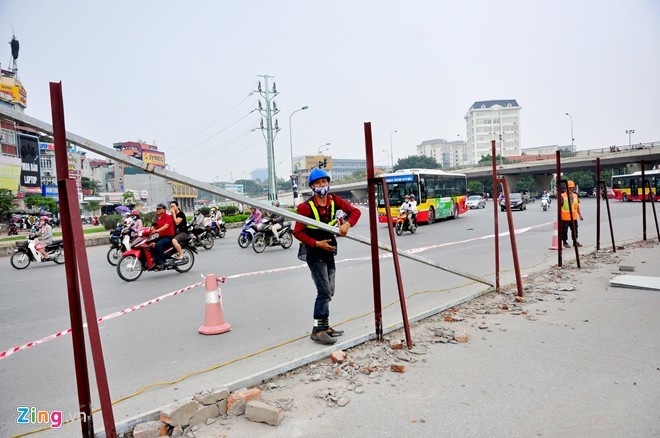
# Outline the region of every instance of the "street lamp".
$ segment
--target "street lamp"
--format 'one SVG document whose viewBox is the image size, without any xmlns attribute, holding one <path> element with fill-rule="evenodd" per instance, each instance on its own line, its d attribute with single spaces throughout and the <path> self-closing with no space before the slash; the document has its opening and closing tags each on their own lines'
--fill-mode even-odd
<svg viewBox="0 0 660 438">
<path fill-rule="evenodd" d="M 566 116 L 570 116 L 569 117 L 571 121 L 571 153 L 574 153 L 574 143 L 573 124 L 573 120 L 572 115 L 568 114 L 570 113 L 565 113 Z"/>
<path fill-rule="evenodd" d="M 629 135 L 629 149 L 632 149 L 631 144 L 631 135 L 635 133 L 634 129 L 630 129 L 632 130 L 628 130 L 624 131 Z"/>
<path fill-rule="evenodd" d="M 294 204 L 298 194 L 297 191 L 298 186 L 297 185 L 297 179 L 295 175 L 294 161 L 293 157 L 292 134 L 292 127 L 291 122 L 292 116 L 296 113 L 300 111 L 306 110 L 310 107 L 304 106 L 294 111 L 290 114 L 289 121 L 290 144 L 291 166 L 291 179 L 293 196 Z"/>
<path fill-rule="evenodd" d="M 392 161 L 389 158 L 391 157 L 390 153 L 385 149 L 382 149 L 382 152 L 384 152 L 388 158 L 388 161 Z"/>
<path fill-rule="evenodd" d="M 393 139 L 392 141 L 393 134 L 399 132 L 396 130 L 390 134 L 390 151 L 391 163 L 391 167 L 392 171 L 394 171 L 393 166 Z"/>
<path fill-rule="evenodd" d="M 325 147 L 328 146 L 332 143 L 327 143 L 325 144 L 320 146 L 317 151 L 317 155 L 322 155 L 322 150 L 327 150 L 329 149 Z"/>
</svg>

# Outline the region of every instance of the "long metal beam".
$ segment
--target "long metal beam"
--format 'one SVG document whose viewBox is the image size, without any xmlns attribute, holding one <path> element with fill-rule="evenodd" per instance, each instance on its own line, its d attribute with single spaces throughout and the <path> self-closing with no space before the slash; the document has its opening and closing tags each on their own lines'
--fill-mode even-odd
<svg viewBox="0 0 660 438">
<path fill-rule="evenodd" d="M 221 188 L 214 185 L 196 180 L 133 158 L 106 146 L 67 131 L 66 136 L 67 141 L 78 146 L 102 156 L 143 170 L 148 173 L 218 195 L 228 199 L 281 215 L 292 220 L 316 227 L 325 231 L 338 235 L 338 229 L 334 227 L 271 205 Z M 31 127 L 46 134 L 53 135 L 53 129 L 50 124 L 7 108 L 0 106 L 0 115 L 26 126 Z M 435 261 L 407 251 L 397 251 L 401 256 L 475 281 L 490 286 L 494 286 L 491 282 L 481 277 L 442 265 Z M 344 237 L 368 245 L 372 244 L 369 238 L 348 232 L 350 233 Z M 389 245 L 379 242 L 377 247 L 388 252 L 393 252 Z"/>
</svg>

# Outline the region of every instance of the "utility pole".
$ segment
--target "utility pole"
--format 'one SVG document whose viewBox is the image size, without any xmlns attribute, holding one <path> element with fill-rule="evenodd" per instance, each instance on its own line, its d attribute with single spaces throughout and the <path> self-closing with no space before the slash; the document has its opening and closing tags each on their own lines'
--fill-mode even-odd
<svg viewBox="0 0 660 438">
<path fill-rule="evenodd" d="M 259 80 L 257 91 L 264 97 L 265 102 L 265 109 L 260 99 L 258 109 L 262 116 L 260 127 L 263 133 L 265 129 L 264 137 L 267 145 L 268 188 L 268 200 L 277 200 L 277 191 L 275 167 L 274 148 L 274 137 L 280 129 L 276 118 L 274 125 L 272 119 L 279 111 L 275 102 L 271 102 L 273 98 L 279 94 L 276 89 L 276 84 L 273 82 L 272 90 L 269 90 L 268 80 L 275 77 L 265 75 L 258 75 L 264 79 L 264 88 Z M 264 128 L 264 116 L 266 120 L 266 125 Z"/>
</svg>

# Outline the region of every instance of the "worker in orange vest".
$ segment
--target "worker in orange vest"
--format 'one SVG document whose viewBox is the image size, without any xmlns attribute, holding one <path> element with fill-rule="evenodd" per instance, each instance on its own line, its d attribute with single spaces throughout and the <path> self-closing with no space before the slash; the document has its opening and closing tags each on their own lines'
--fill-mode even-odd
<svg viewBox="0 0 660 438">
<path fill-rule="evenodd" d="M 567 184 L 568 188 L 568 193 L 565 192 L 561 194 L 562 200 L 561 214 L 562 238 L 564 248 L 570 248 L 570 244 L 568 242 L 568 231 L 572 220 L 574 224 L 573 239 L 578 247 L 583 246 L 577 241 L 578 237 L 578 223 L 576 219 L 583 220 L 583 216 L 581 215 L 578 196 L 574 191 L 575 183 L 569 180 Z M 571 205 L 572 213 L 569 209 L 568 195 L 571 195 Z"/>
</svg>

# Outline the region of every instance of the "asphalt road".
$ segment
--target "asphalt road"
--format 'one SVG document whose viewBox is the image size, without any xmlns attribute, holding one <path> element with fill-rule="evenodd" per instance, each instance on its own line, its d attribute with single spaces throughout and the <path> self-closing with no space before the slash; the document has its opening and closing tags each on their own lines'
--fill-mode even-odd
<svg viewBox="0 0 660 438">
<path fill-rule="evenodd" d="M 105 259 L 107 247 L 87 248 L 98 317 L 128 308 L 201 281 L 201 274 L 211 273 L 229 277 L 222 290 L 225 319 L 233 327 L 231 332 L 215 336 L 202 336 L 197 331 L 204 318 L 204 290 L 202 286 L 100 324 L 104 352 L 112 400 L 127 397 L 149 384 L 175 381 L 191 373 L 218 367 L 175 383 L 152 387 L 113 406 L 117 422 L 206 388 L 220 386 L 316 351 L 321 347 L 306 338 L 312 324 L 314 289 L 307 267 L 296 258 L 297 242 L 290 249 L 268 248 L 262 255 L 237 246 L 238 230 L 230 230 L 225 238 L 217 240 L 212 251 L 201 249 L 191 272 L 182 275 L 173 271 L 146 273 L 134 283 L 123 282 Z M 16 424 L 16 407 L 23 405 L 69 413 L 77 412 L 76 384 L 70 336 L 64 336 L 21 351 L 0 360 L 0 437 L 26 431 L 25 426 Z M 0 312 L 0 352 L 70 328 L 63 266 L 47 263 L 16 271 L 5 257 L 0 265 Z M 458 219 L 420 227 L 415 235 L 408 233 L 396 239 L 399 249 L 413 250 L 450 268 L 494 279 L 492 200 L 484 210 L 473 210 Z M 350 337 L 373 332 L 373 304 L 369 247 L 349 239 L 339 240 L 337 295 L 331 305 L 332 325 L 340 324 Z M 401 261 L 409 317 L 486 288 L 482 284 L 405 259 Z M 555 210 L 543 212 L 538 202 L 525 211 L 512 213 L 523 274 L 556 262 L 556 251 L 549 251 Z M 642 238 L 641 204 L 611 203 L 617 242 Z M 384 325 L 400 322 L 401 314 L 391 257 L 381 258 L 381 283 L 383 287 Z M 583 199 L 582 210 L 586 220 L 580 223 L 580 241 L 588 247 L 595 245 L 595 199 Z M 508 237 L 500 239 L 502 283 L 513 282 L 513 266 Z M 368 236 L 368 212 L 363 207 L 363 217 L 352 233 Z M 609 231 L 604 210 L 601 245 L 609 247 Z M 57 432 L 58 436 L 79 435 L 78 426 Z M 499 213 L 501 234 L 508 231 L 505 214 Z M 379 225 L 379 241 L 387 242 L 386 226 Z M 655 229 L 649 221 L 648 236 L 655 236 Z M 563 253 L 566 260 L 574 257 L 572 249 Z M 88 354 L 90 373 L 94 367 Z M 650 222 L 653 216 L 649 208 L 647 214 Z M 94 407 L 100 407 L 94 394 Z M 95 422 L 101 426 L 100 414 Z"/>
</svg>

